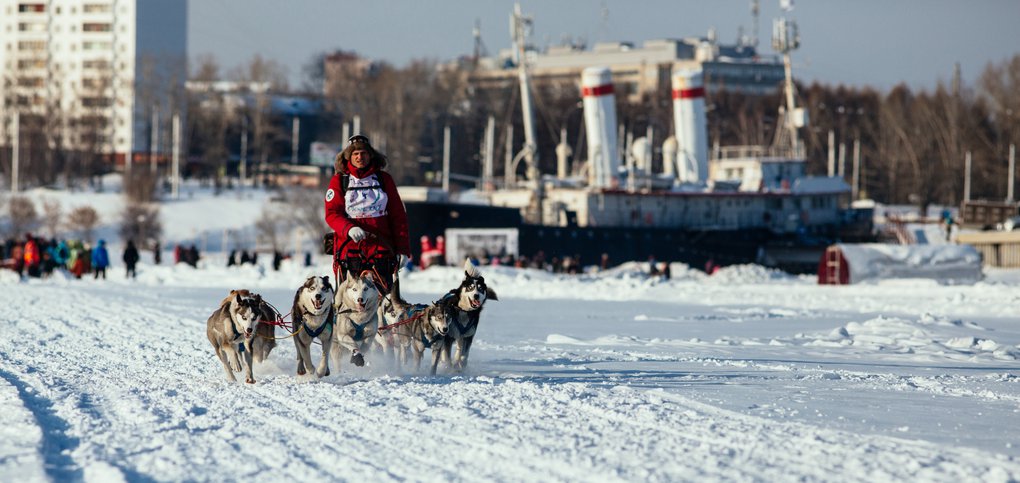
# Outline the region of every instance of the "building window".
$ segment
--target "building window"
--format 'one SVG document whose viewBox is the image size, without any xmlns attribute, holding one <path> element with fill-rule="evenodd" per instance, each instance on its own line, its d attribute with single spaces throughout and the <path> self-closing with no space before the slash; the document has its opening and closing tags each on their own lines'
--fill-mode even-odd
<svg viewBox="0 0 1020 483">
<path fill-rule="evenodd" d="M 46 42 L 38 40 L 32 41 L 18 41 L 18 51 L 38 51 L 45 50 Z"/>
<path fill-rule="evenodd" d="M 18 24 L 18 30 L 22 32 L 44 32 L 46 29 L 46 23 L 26 22 L 22 22 Z"/>
<path fill-rule="evenodd" d="M 44 84 L 44 79 L 36 77 L 19 77 L 18 80 L 18 86 L 23 87 L 42 87 Z"/>
<path fill-rule="evenodd" d="M 93 22 L 89 23 L 83 23 L 83 32 L 108 32 L 112 31 L 110 23 L 100 23 Z"/>
<path fill-rule="evenodd" d="M 106 60 L 87 60 L 83 62 L 82 68 L 87 69 L 110 69 L 110 62 Z"/>
<path fill-rule="evenodd" d="M 26 13 L 40 13 L 45 12 L 45 4 L 39 3 L 23 3 L 19 5 L 19 12 Z"/>
<path fill-rule="evenodd" d="M 108 4 L 91 3 L 83 5 L 83 13 L 107 13 L 111 11 L 111 5 Z"/>
<path fill-rule="evenodd" d="M 99 107 L 110 107 L 112 104 L 112 99 L 104 97 L 83 97 L 81 101 L 83 107 L 90 107 L 94 108 Z"/>
<path fill-rule="evenodd" d="M 112 43 L 103 41 L 86 41 L 82 44 L 83 46 L 83 50 L 89 51 L 98 50 L 107 50 L 107 51 L 112 49 Z"/>
</svg>

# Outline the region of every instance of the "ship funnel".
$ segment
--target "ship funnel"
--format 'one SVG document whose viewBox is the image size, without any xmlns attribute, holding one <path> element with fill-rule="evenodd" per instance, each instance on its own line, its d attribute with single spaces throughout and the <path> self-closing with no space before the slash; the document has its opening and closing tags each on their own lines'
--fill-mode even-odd
<svg viewBox="0 0 1020 483">
<path fill-rule="evenodd" d="M 702 70 L 679 69 L 675 71 L 672 77 L 672 92 L 675 130 L 678 147 L 677 159 L 678 163 L 678 177 L 681 182 L 697 183 L 706 181 L 708 177 L 708 154 L 703 79 Z"/>
<path fill-rule="evenodd" d="M 618 186 L 618 171 L 620 164 L 617 146 L 615 100 L 611 72 L 607 67 L 589 67 L 582 72 L 582 91 L 588 149 L 589 179 L 590 187 L 611 188 Z"/>
</svg>

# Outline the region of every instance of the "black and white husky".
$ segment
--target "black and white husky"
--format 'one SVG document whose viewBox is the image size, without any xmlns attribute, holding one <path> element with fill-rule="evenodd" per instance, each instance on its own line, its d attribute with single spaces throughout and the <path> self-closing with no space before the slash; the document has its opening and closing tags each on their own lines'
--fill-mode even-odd
<svg viewBox="0 0 1020 483">
<path fill-rule="evenodd" d="M 335 316 L 333 308 L 333 302 L 335 295 L 329 276 L 312 276 L 307 278 L 303 285 L 296 291 L 292 309 L 292 330 L 297 334 L 293 337 L 297 352 L 297 374 L 314 373 L 318 378 L 330 375 L 328 359 L 333 339 L 333 325 Z M 315 338 L 322 344 L 322 356 L 318 367 L 314 369 L 310 349 Z"/>
<path fill-rule="evenodd" d="M 481 312 L 486 300 L 498 300 L 496 292 L 486 285 L 485 281 L 476 267 L 466 260 L 464 265 L 465 271 L 465 277 L 459 286 L 446 294 L 437 304 L 442 305 L 449 319 L 449 331 L 444 341 L 442 356 L 444 360 L 449 360 L 452 369 L 456 371 L 465 370 L 470 350 L 479 322 Z M 451 350 L 454 343 L 457 349 L 455 354 L 451 354 Z"/>
<path fill-rule="evenodd" d="M 261 296 L 246 290 L 233 290 L 221 303 L 219 308 L 207 319 L 207 336 L 223 366 L 229 381 L 237 381 L 233 373 L 244 370 L 246 374 L 246 383 L 252 384 L 256 382 L 252 373 L 253 353 L 253 343 L 257 337 L 257 328 L 263 316 L 263 302 Z"/>
<path fill-rule="evenodd" d="M 380 308 L 381 324 L 376 340 L 384 352 L 391 348 L 397 361 L 401 367 L 408 367 L 408 351 L 414 352 L 415 366 L 418 370 L 425 350 L 431 348 L 433 352 L 433 361 L 430 373 L 435 374 L 445 337 L 448 331 L 449 319 L 445 307 L 437 302 L 430 305 L 409 303 L 401 297 L 399 289 L 399 278 L 393 282 L 393 288 L 390 293 L 383 297 Z"/>
<path fill-rule="evenodd" d="M 350 272 L 345 280 L 339 284 L 334 300 L 335 320 L 333 330 L 334 336 L 331 351 L 334 366 L 339 370 L 341 357 L 346 350 L 351 353 L 351 362 L 359 367 L 365 364 L 362 352 L 375 340 L 379 323 L 379 307 L 381 295 L 371 272 L 367 271 L 357 276 Z"/>
</svg>

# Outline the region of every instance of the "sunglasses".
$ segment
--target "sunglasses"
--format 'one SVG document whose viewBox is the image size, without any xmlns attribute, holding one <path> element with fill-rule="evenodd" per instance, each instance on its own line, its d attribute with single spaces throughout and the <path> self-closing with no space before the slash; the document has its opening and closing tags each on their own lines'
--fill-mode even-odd
<svg viewBox="0 0 1020 483">
<path fill-rule="evenodd" d="M 351 144 L 358 142 L 368 144 L 370 144 L 369 140 L 366 136 L 358 134 L 358 135 L 351 136 L 348 140 L 348 143 Z"/>
</svg>

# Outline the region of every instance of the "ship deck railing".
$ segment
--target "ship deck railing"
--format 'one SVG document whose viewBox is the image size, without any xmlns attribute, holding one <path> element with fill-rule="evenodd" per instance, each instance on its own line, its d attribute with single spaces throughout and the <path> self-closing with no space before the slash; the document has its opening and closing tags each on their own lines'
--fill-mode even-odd
<svg viewBox="0 0 1020 483">
<path fill-rule="evenodd" d="M 718 160 L 755 158 L 759 159 L 766 158 L 804 159 L 804 148 L 796 149 L 788 146 L 739 145 L 741 146 L 716 146 L 714 149 L 714 159 Z"/>
</svg>

